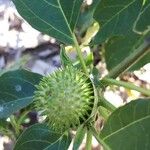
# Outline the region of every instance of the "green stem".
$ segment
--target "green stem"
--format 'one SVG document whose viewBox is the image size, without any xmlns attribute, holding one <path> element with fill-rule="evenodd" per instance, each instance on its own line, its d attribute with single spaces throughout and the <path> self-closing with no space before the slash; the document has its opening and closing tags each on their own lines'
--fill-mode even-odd
<svg viewBox="0 0 150 150">
<path fill-rule="evenodd" d="M 101 81 L 105 84 L 110 85 L 115 85 L 124 87 L 128 89 L 135 90 L 144 94 L 145 95 L 150 96 L 150 90 L 145 89 L 137 86 L 133 84 L 128 82 L 120 81 L 113 79 L 107 78 L 105 78 Z"/>
<path fill-rule="evenodd" d="M 106 77 L 112 78 L 116 78 L 117 77 L 124 72 L 130 68 L 138 61 L 144 56 L 150 52 L 150 43 L 147 39 L 139 48 L 135 49 L 133 53 L 132 53 L 122 61 L 122 62 L 112 69 Z"/>
<path fill-rule="evenodd" d="M 100 100 L 98 104 L 100 106 L 102 106 L 108 110 L 112 112 L 116 110 L 116 107 L 113 105 L 102 96 L 98 96 L 101 98 L 99 98 Z"/>
<path fill-rule="evenodd" d="M 15 131 L 15 136 L 18 137 L 20 133 L 19 129 L 19 125 L 18 125 L 14 116 L 12 114 L 10 117 L 10 122 L 12 126 Z"/>
<path fill-rule="evenodd" d="M 92 148 L 92 135 L 91 131 L 87 131 L 86 144 L 86 150 L 91 150 Z"/>
<path fill-rule="evenodd" d="M 91 126 L 90 129 L 92 133 L 99 143 L 103 146 L 105 150 L 112 150 L 107 146 L 109 145 L 105 145 L 107 144 L 102 140 L 104 139 L 101 139 L 101 138 L 93 126 Z"/>
<path fill-rule="evenodd" d="M 83 70 L 87 76 L 88 74 L 89 76 L 86 65 L 83 58 L 81 50 L 75 35 L 73 33 L 73 37 L 74 43 L 76 45 L 74 45 L 76 49 L 80 62 L 82 66 Z"/>
</svg>

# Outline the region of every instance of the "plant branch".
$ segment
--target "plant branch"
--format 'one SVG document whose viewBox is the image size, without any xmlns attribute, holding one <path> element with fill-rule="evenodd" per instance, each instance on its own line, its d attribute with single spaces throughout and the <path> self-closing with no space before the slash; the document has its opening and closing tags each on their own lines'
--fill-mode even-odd
<svg viewBox="0 0 150 150">
<path fill-rule="evenodd" d="M 131 54 L 126 58 L 119 64 L 111 70 L 109 74 L 105 77 L 113 78 L 116 78 L 117 77 L 124 72 L 130 68 L 139 60 L 149 52 L 150 52 L 150 42 L 149 40 L 145 40 L 144 42 L 139 48 L 135 49 L 133 53 Z"/>
<path fill-rule="evenodd" d="M 19 128 L 20 128 L 19 125 L 18 125 L 16 120 L 14 116 L 12 114 L 10 117 L 10 122 L 15 132 L 15 136 L 18 137 L 20 133 Z"/>
<path fill-rule="evenodd" d="M 102 106 L 111 112 L 115 111 L 116 109 L 117 108 L 113 105 L 107 100 L 102 96 L 99 96 L 99 100 L 100 98 L 98 105 L 101 106 Z"/>
<path fill-rule="evenodd" d="M 86 143 L 86 150 L 91 150 L 92 148 L 92 135 L 91 131 L 88 130 L 87 132 Z"/>
<path fill-rule="evenodd" d="M 104 83 L 104 84 L 111 85 L 115 85 L 124 87 L 128 89 L 135 90 L 144 94 L 145 95 L 150 96 L 150 90 L 145 89 L 137 86 L 133 84 L 128 82 L 120 81 L 113 79 L 108 78 L 104 78 L 104 79 L 100 81 Z"/>
<path fill-rule="evenodd" d="M 75 35 L 73 33 L 73 37 L 74 43 L 76 45 L 74 45 L 76 49 L 80 62 L 82 66 L 83 70 L 87 76 L 88 74 L 89 76 L 85 62 L 83 58 L 81 50 Z"/>
<path fill-rule="evenodd" d="M 93 126 L 90 126 L 90 129 L 92 133 L 96 139 L 104 148 L 104 149 L 108 150 L 112 150 L 107 146 L 109 145 L 105 145 L 107 144 L 102 140 L 104 139 L 101 139 L 101 138 Z"/>
</svg>

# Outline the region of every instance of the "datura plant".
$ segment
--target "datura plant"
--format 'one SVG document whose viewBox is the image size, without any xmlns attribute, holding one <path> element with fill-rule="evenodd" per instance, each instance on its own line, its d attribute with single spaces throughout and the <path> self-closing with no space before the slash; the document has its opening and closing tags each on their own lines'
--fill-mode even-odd
<svg viewBox="0 0 150 150">
<path fill-rule="evenodd" d="M 95 137 L 104 150 L 143 150 L 141 149 L 150 150 L 150 89 L 144 88 L 123 80 L 124 75 L 139 69 L 150 62 L 150 0 L 93 0 L 91 4 L 87 5 L 86 0 L 12 0 L 19 14 L 35 29 L 56 39 L 60 46 L 60 55 L 62 66 L 58 70 L 51 74 L 44 76 L 21 68 L 16 70 L 3 70 L 0 74 L 0 133 L 9 136 L 15 143 L 13 150 L 65 150 L 69 149 L 78 150 L 84 138 L 86 139 L 85 150 L 92 150 L 92 137 Z M 140 93 L 140 96 L 119 107 L 115 107 L 110 97 L 109 102 L 104 95 L 105 91 L 110 87 L 116 90 L 116 86 L 129 90 L 125 93 L 130 93 L 134 90 Z M 108 73 L 105 76 L 96 62 L 106 65 Z M 72 60 L 69 56 L 70 52 L 76 53 L 76 57 Z"/>
</svg>

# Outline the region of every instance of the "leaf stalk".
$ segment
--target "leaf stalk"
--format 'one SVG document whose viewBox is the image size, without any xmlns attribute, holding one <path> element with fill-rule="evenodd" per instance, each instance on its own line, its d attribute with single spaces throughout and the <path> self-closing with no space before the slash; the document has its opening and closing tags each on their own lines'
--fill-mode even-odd
<svg viewBox="0 0 150 150">
<path fill-rule="evenodd" d="M 129 89 L 134 90 L 140 92 L 145 95 L 150 96 L 150 90 L 144 89 L 146 88 L 139 87 L 133 84 L 128 82 L 120 81 L 113 79 L 108 78 L 104 78 L 104 79 L 100 81 L 104 83 L 104 84 L 111 85 L 121 86 L 126 88 Z"/>
<path fill-rule="evenodd" d="M 88 130 L 87 132 L 86 143 L 86 150 L 91 150 L 92 148 L 92 135 L 91 131 Z"/>
<path fill-rule="evenodd" d="M 86 75 L 89 75 L 87 69 L 85 62 L 83 58 L 81 50 L 75 35 L 73 34 L 74 45 L 76 49 L 76 51 L 77 53 L 81 64 L 84 72 L 85 72 Z"/>
</svg>

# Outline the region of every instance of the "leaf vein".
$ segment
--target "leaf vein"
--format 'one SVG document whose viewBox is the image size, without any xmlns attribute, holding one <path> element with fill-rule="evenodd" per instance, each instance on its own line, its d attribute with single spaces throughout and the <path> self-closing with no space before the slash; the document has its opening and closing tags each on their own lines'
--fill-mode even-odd
<svg viewBox="0 0 150 150">
<path fill-rule="evenodd" d="M 127 125 L 123 127 L 116 131 L 115 131 L 107 136 L 103 138 L 103 142 L 104 141 L 114 135 L 127 128 L 130 127 L 130 126 L 140 122 L 141 121 L 145 120 L 150 118 L 150 115 L 147 116 L 142 118 L 141 118 L 131 123 L 130 123 Z"/>
<path fill-rule="evenodd" d="M 44 23 L 46 24 L 51 28 L 63 35 L 72 40 L 72 38 L 69 38 L 71 37 L 61 31 L 57 29 L 53 26 L 41 18 L 42 17 L 37 16 L 35 12 L 32 12 L 34 11 L 30 9 L 26 4 L 26 2 L 25 4 L 22 0 L 18 0 L 33 14 L 33 15 L 39 19 Z"/>
</svg>

